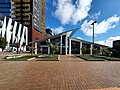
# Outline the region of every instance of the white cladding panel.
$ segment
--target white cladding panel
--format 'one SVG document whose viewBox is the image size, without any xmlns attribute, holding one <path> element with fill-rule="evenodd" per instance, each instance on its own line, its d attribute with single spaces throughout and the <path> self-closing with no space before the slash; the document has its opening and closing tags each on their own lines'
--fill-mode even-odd
<svg viewBox="0 0 120 90">
<path fill-rule="evenodd" d="M 23 45 L 24 42 L 27 46 L 28 44 L 28 28 L 26 26 L 22 26 L 24 25 L 17 23 L 19 22 L 14 21 L 10 18 L 4 17 L 2 23 L 3 21 L 3 23 L 0 29 L 0 36 L 5 37 L 8 43 L 8 48 L 10 43 L 11 44 L 18 42 L 21 44 L 19 45 Z"/>
</svg>

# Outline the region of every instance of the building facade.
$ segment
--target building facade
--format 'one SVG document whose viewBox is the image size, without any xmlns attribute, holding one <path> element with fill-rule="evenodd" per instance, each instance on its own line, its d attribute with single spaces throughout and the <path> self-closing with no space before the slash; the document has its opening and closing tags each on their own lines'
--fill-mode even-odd
<svg viewBox="0 0 120 90">
<path fill-rule="evenodd" d="M 30 42 L 37 39 L 44 37 L 45 37 L 45 9 L 46 5 L 45 7 L 46 3 L 45 5 L 46 1 L 44 0 L 0 0 L 0 13 L 1 13 L 6 16 L 10 17 L 14 20 L 28 27 L 28 41 Z"/>
<path fill-rule="evenodd" d="M 22 45 L 23 46 L 24 43 L 24 46 L 28 45 L 28 28 L 25 26 L 15 21 L 10 18 L 7 17 L 0 14 L 0 36 L 5 37 L 7 42 L 8 42 L 6 49 L 10 49 L 9 48 L 12 44 L 19 43 L 20 44 L 20 48 L 23 49 Z"/>
<path fill-rule="evenodd" d="M 120 40 L 115 40 L 117 41 L 113 41 L 113 56 L 118 57 L 120 57 Z"/>
<path fill-rule="evenodd" d="M 11 17 L 17 21 L 21 23 L 29 28 L 28 35 L 29 42 L 31 42 L 31 41 L 44 37 L 41 35 L 44 35 L 45 27 L 45 0 L 12 0 L 12 15 Z"/>
<path fill-rule="evenodd" d="M 0 13 L 1 13 L 6 16 L 9 17 L 11 17 L 11 10 L 10 12 L 11 6 L 11 2 L 10 1 L 12 0 L 0 0 Z"/>
<path fill-rule="evenodd" d="M 77 30 L 69 30 L 69 31 L 61 33 L 57 35 L 51 36 L 45 39 L 37 40 L 33 42 L 35 42 L 37 46 L 35 46 L 39 48 L 35 50 L 39 50 L 35 52 L 39 52 L 37 53 L 41 52 L 46 54 L 50 54 L 51 52 L 50 47 L 48 45 L 49 41 L 50 42 L 54 44 L 57 43 L 59 48 L 58 52 L 55 53 L 60 54 L 66 54 L 64 55 L 70 54 L 68 55 L 75 54 L 82 54 L 82 50 L 81 49 L 82 47 L 86 47 L 87 49 L 86 55 L 87 54 L 91 54 L 91 56 L 94 52 L 93 51 L 93 43 L 89 42 L 79 39 L 73 38 L 72 36 L 75 32 Z M 100 52 L 99 53 L 101 56 L 102 54 L 102 49 L 105 48 L 109 48 L 106 46 L 94 43 L 94 48 L 98 48 Z"/>
</svg>

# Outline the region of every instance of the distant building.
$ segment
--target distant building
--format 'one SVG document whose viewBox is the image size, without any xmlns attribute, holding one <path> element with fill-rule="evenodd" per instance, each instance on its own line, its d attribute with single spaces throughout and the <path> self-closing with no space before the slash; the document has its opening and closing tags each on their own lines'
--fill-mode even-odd
<svg viewBox="0 0 120 90">
<path fill-rule="evenodd" d="M 93 53 L 92 49 L 93 51 L 92 45 L 94 44 L 91 42 L 86 41 L 79 39 L 77 39 L 72 37 L 76 30 L 70 30 L 66 32 L 65 32 L 55 35 L 51 36 L 47 38 L 34 41 L 35 44 L 36 42 L 37 46 L 35 47 L 39 47 L 39 46 L 41 47 L 37 49 L 39 54 L 39 51 L 42 51 L 42 53 L 49 54 L 50 54 L 51 51 L 47 44 L 51 42 L 51 43 L 55 44 L 56 42 L 58 45 L 59 49 L 57 53 L 60 54 L 66 54 L 64 55 L 71 54 L 82 54 L 81 48 L 84 47 L 85 47 L 89 50 L 85 53 L 87 54 L 91 54 Z M 100 54 L 102 54 L 102 52 L 101 52 L 103 48 L 108 48 L 108 47 L 103 45 L 97 44 L 95 42 L 94 47 L 99 49 L 100 50 Z"/>
<path fill-rule="evenodd" d="M 40 38 L 44 37 L 45 31 L 45 0 L 12 0 L 12 5 L 11 9 L 12 7 L 11 16 L 12 18 L 21 23 L 29 28 L 28 35 L 29 42 L 35 40 L 39 39 Z"/>
<path fill-rule="evenodd" d="M 51 29 L 46 29 L 46 34 L 48 37 L 51 36 L 55 35 L 52 31 Z"/>
<path fill-rule="evenodd" d="M 14 20 L 22 24 L 22 25 L 26 25 L 24 26 L 28 27 L 28 41 L 30 42 L 34 40 L 38 40 L 37 39 L 45 37 L 45 16 L 46 4 L 46 0 L 0 0 L 0 13 L 1 13 L 6 16 L 9 17 L 10 17 Z"/>
<path fill-rule="evenodd" d="M 5 37 L 8 43 L 6 49 L 10 48 L 11 44 L 18 43 L 19 43 L 21 48 L 22 48 L 23 45 L 28 45 L 28 28 L 25 26 L 15 21 L 10 18 L 7 17 L 0 14 L 0 36 Z"/>
<path fill-rule="evenodd" d="M 113 41 L 113 56 L 115 56 L 120 57 L 120 40 L 115 40 L 117 41 Z"/>
<path fill-rule="evenodd" d="M 0 0 L 0 13 L 1 13 L 6 16 L 9 17 L 11 17 L 11 10 L 10 12 L 11 8 L 11 2 L 10 1 L 12 0 Z"/>
</svg>

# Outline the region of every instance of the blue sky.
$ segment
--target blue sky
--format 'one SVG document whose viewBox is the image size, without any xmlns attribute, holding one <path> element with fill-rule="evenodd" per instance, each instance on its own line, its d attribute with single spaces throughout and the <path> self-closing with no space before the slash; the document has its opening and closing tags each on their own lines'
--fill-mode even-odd
<svg viewBox="0 0 120 90">
<path fill-rule="evenodd" d="M 65 31 L 79 27 L 78 31 L 75 33 L 73 37 L 82 39 L 88 41 L 92 42 L 92 27 L 91 23 L 95 21 L 96 19 L 97 23 L 95 25 L 95 42 L 101 44 L 109 46 L 113 47 L 112 46 L 112 42 L 115 40 L 119 40 L 120 38 L 120 0 L 46 0 L 46 28 L 51 28 L 53 32 L 57 34 Z"/>
</svg>

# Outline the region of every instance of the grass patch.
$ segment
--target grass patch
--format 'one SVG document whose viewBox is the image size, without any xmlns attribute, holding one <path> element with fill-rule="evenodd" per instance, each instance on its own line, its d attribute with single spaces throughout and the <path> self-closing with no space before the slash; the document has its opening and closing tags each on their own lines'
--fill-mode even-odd
<svg viewBox="0 0 120 90">
<path fill-rule="evenodd" d="M 103 58 L 109 61 L 120 61 L 120 58 L 113 57 L 101 56 Z"/>
<path fill-rule="evenodd" d="M 120 58 L 113 57 L 101 56 L 93 55 L 85 54 L 84 56 L 82 55 L 74 55 L 76 56 L 83 59 L 87 61 L 106 61 L 104 60 L 113 61 L 120 61 Z"/>
<path fill-rule="evenodd" d="M 84 56 L 82 55 L 74 55 L 76 56 L 83 59 L 87 61 L 105 61 L 105 59 L 97 56 L 86 54 Z"/>
<path fill-rule="evenodd" d="M 28 59 L 32 58 L 36 58 L 36 61 L 58 61 L 58 55 L 53 55 L 51 58 L 51 55 L 46 55 L 36 54 L 32 56 L 30 55 L 28 56 L 24 56 L 16 58 L 6 59 L 6 61 L 28 61 Z M 40 56 L 42 57 L 39 57 Z"/>
</svg>

